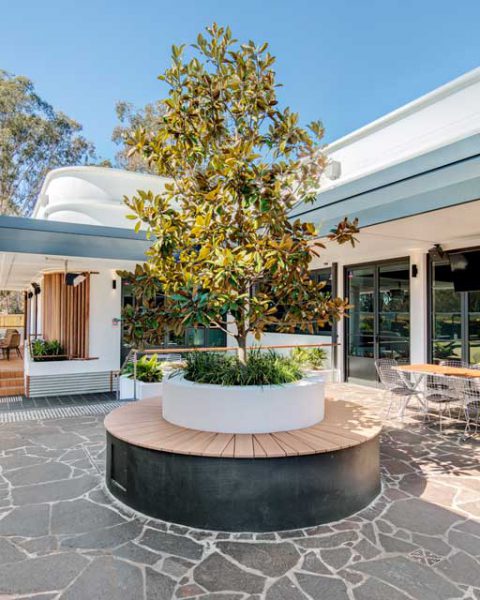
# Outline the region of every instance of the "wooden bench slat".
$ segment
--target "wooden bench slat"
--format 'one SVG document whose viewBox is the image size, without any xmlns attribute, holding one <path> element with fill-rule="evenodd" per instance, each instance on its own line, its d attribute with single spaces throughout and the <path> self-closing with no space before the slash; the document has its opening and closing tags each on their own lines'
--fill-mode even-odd
<svg viewBox="0 0 480 600">
<path fill-rule="evenodd" d="M 255 438 L 265 451 L 267 456 L 272 457 L 283 457 L 287 455 L 286 451 L 271 434 L 255 434 Z"/>
<path fill-rule="evenodd" d="M 254 454 L 255 458 L 260 458 L 268 456 L 265 450 L 261 445 L 255 435 L 252 436 Z"/>
<path fill-rule="evenodd" d="M 314 448 L 309 444 L 300 439 L 291 432 L 281 432 L 272 434 L 277 440 L 280 440 L 280 443 L 290 449 L 289 454 L 313 453 Z"/>
<path fill-rule="evenodd" d="M 281 457 L 329 452 L 359 444 L 376 436 L 381 431 L 381 424 L 377 417 L 369 412 L 363 405 L 326 398 L 325 419 L 320 423 L 305 429 L 264 434 L 225 434 L 192 430 L 177 426 L 163 419 L 161 401 L 157 399 L 134 402 L 118 408 L 111 412 L 105 419 L 105 427 L 114 436 L 128 443 L 160 451 L 214 457 L 237 458 L 258 458 Z"/>
<path fill-rule="evenodd" d="M 235 458 L 254 458 L 253 436 L 250 434 L 235 434 L 235 452 L 234 454 Z"/>
<path fill-rule="evenodd" d="M 211 441 L 204 450 L 204 455 L 217 456 L 221 456 L 223 452 L 233 438 L 233 434 L 228 434 L 218 433 Z"/>
<path fill-rule="evenodd" d="M 231 439 L 222 451 L 221 456 L 226 458 L 229 457 L 233 458 L 234 457 L 235 445 L 235 437 L 236 436 L 232 435 Z"/>
</svg>

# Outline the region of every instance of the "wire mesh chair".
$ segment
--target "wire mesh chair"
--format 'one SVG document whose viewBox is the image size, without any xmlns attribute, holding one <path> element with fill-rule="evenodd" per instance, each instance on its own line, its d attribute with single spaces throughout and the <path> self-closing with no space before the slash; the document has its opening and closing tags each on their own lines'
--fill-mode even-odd
<svg viewBox="0 0 480 600">
<path fill-rule="evenodd" d="M 439 364 L 440 364 L 440 366 L 452 367 L 463 368 L 469 368 L 470 364 L 466 361 L 460 360 L 461 359 L 457 360 L 441 360 Z"/>
<path fill-rule="evenodd" d="M 444 418 L 448 412 L 448 418 L 452 419 L 451 410 L 451 405 L 460 403 L 463 398 L 463 378 L 433 374 L 427 376 L 425 384 L 424 396 L 426 407 L 426 415 L 430 413 L 430 406 L 436 406 L 439 420 L 439 427 L 441 433 L 442 431 Z"/>
<path fill-rule="evenodd" d="M 422 404 L 419 397 L 421 393 L 407 377 L 405 374 L 393 368 L 400 364 L 394 359 L 379 359 L 375 361 L 375 365 L 380 381 L 384 387 L 385 391 L 385 397 L 389 396 L 390 400 L 385 417 L 388 418 L 393 404 L 396 399 L 402 400 L 399 416 L 403 419 L 405 410 L 411 398 L 415 398 Z"/>
<path fill-rule="evenodd" d="M 480 380 L 467 378 L 463 379 L 464 402 L 463 406 L 466 423 L 464 434 L 465 437 L 471 435 L 472 426 L 475 435 L 478 433 L 480 425 Z"/>
</svg>

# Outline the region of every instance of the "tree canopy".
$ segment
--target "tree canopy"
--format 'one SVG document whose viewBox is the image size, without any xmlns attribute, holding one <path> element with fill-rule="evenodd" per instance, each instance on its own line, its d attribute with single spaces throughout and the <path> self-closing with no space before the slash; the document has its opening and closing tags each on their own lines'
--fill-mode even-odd
<svg viewBox="0 0 480 600">
<path fill-rule="evenodd" d="M 94 146 L 80 135 L 82 128 L 80 124 L 63 113 L 54 110 L 52 106 L 39 97 L 31 80 L 22 76 L 16 76 L 0 70 L 0 214 L 30 214 L 33 208 L 46 173 L 53 168 L 71 165 L 85 164 L 94 159 Z"/>
<path fill-rule="evenodd" d="M 116 102 L 115 110 L 119 123 L 114 129 L 112 135 L 112 140 L 119 148 L 115 156 L 115 164 L 120 168 L 133 171 L 156 174 L 156 170 L 155 165 L 149 163 L 141 154 L 137 153 L 133 154 L 129 152 L 128 139 L 135 130 L 142 128 L 148 131 L 155 131 L 158 125 L 159 120 L 163 116 L 165 111 L 163 105 L 160 101 L 146 104 L 143 108 L 136 107 L 131 103 L 123 101 Z"/>
<path fill-rule="evenodd" d="M 140 301 L 137 310 L 130 309 L 126 317 L 134 340 L 147 337 L 150 343 L 168 327 L 177 333 L 187 326 L 215 326 L 226 330 L 225 319 L 231 319 L 241 359 L 245 358 L 247 335 L 251 332 L 258 340 L 267 326 L 274 325 L 281 331 L 290 332 L 301 326 L 310 331 L 342 316 L 347 306 L 347 301 L 323 294 L 324 284 L 313 281 L 308 274 L 311 259 L 324 247 L 313 224 L 291 219 L 291 210 L 298 201 L 312 202 L 318 193 L 320 178 L 327 162 L 321 146 L 323 128 L 321 122 L 313 122 L 306 128 L 302 127 L 297 113 L 278 106 L 274 58 L 268 51 L 268 44 L 239 43 L 228 29 L 213 24 L 187 51 L 185 46 L 172 46 L 172 65 L 159 77 L 169 88 L 168 97 L 160 102 L 164 112 L 154 129 L 139 126 L 129 140 L 130 155 L 142 157 L 157 174 L 170 178 L 163 194 L 142 191 L 126 200 L 138 228 L 144 223 L 153 239 L 147 262 L 130 276 Z M 329 236 L 333 242 L 353 244 L 358 224 L 345 218 Z M 151 300 L 161 291 L 164 302 L 154 307 Z"/>
</svg>

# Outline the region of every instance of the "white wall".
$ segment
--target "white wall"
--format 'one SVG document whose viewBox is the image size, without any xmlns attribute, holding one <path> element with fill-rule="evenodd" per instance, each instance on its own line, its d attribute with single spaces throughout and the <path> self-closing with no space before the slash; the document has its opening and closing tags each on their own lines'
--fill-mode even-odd
<svg viewBox="0 0 480 600">
<path fill-rule="evenodd" d="M 98 268 L 98 274 L 91 274 L 90 297 L 89 356 L 96 360 L 78 360 L 53 362 L 34 362 L 26 360 L 25 369 L 27 375 L 48 375 L 66 373 L 86 373 L 112 371 L 120 369 L 120 354 L 121 326 L 119 322 L 115 325 L 113 321 L 121 317 L 121 286 L 120 279 L 112 269 Z M 112 284 L 114 278 L 117 282 L 117 286 L 114 291 Z"/>
</svg>

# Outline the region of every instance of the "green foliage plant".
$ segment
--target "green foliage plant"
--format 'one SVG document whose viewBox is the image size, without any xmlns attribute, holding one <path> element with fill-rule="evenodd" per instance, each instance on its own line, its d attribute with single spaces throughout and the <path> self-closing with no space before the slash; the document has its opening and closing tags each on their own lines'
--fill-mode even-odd
<svg viewBox="0 0 480 600">
<path fill-rule="evenodd" d="M 227 386 L 249 386 L 280 385 L 295 382 L 302 378 L 303 373 L 297 363 L 289 357 L 280 355 L 272 351 L 263 352 L 259 349 L 248 351 L 246 363 L 241 362 L 238 356 L 214 352 L 193 352 L 185 355 L 185 364 L 182 370 L 185 379 L 199 383 Z"/>
<path fill-rule="evenodd" d="M 233 334 L 237 342 L 239 361 L 247 362 L 247 338 L 250 333 L 259 341 L 266 327 L 274 325 L 279 332 L 293 332 L 300 325 L 312 333 L 315 327 L 340 319 L 348 305 L 347 300 L 323 294 L 324 283 L 312 281 L 309 273 L 311 260 L 323 247 L 315 225 L 290 216 L 297 203 L 309 204 L 315 200 L 327 160 L 322 150 L 323 127 L 317 120 L 305 128 L 300 125 L 298 113 L 278 106 L 274 58 L 269 52 L 267 44 L 239 43 L 229 29 L 214 24 L 190 47 L 172 46 L 172 65 L 158 78 L 168 87 L 168 97 L 161 101 L 164 111 L 155 129 L 140 127 L 129 137 L 130 155 L 144 158 L 152 171 L 169 179 L 164 192 L 157 195 L 147 189 L 126 200 L 137 231 L 144 226 L 152 240 L 146 263 L 130 275 L 139 303 L 125 318 L 127 329 L 140 336 L 143 329 L 149 331 L 150 341 L 157 333 L 159 340 L 168 328 L 178 334 L 190 326 L 216 327 Z M 329 235 L 332 242 L 354 244 L 358 223 L 345 218 Z M 164 295 L 164 301 L 153 308 L 151 299 L 158 284 Z"/>
<path fill-rule="evenodd" d="M 146 355 L 137 360 L 136 377 L 138 381 L 146 383 L 160 383 L 163 379 L 163 373 L 162 364 L 159 360 L 157 355 L 150 356 Z M 122 374 L 126 375 L 130 378 L 133 378 L 134 374 L 134 364 L 131 362 L 124 367 Z"/>
<path fill-rule="evenodd" d="M 54 340 L 46 341 L 48 340 L 35 339 L 31 344 L 31 351 L 33 359 L 37 362 L 42 361 L 65 360 L 66 358 L 64 349 L 58 340 Z"/>
<path fill-rule="evenodd" d="M 299 366 L 304 368 L 319 369 L 323 368 L 327 359 L 327 352 L 322 348 L 307 348 L 297 347 L 292 350 L 291 354 L 292 360 L 298 363 Z"/>
</svg>

